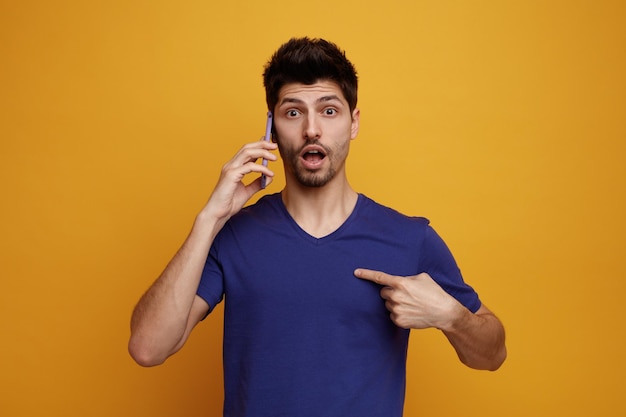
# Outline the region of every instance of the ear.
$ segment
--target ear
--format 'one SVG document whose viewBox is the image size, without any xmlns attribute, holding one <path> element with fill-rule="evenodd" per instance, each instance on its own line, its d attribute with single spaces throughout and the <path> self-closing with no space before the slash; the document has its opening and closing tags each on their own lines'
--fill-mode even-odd
<svg viewBox="0 0 626 417">
<path fill-rule="evenodd" d="M 352 113 L 351 137 L 351 139 L 355 139 L 357 136 L 359 131 L 360 115 L 360 109 L 356 108 L 355 108 Z"/>
</svg>

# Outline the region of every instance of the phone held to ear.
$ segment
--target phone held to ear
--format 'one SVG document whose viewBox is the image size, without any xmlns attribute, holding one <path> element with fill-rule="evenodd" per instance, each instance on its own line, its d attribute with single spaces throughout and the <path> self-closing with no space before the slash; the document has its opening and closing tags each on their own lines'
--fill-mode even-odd
<svg viewBox="0 0 626 417">
<path fill-rule="evenodd" d="M 267 114 L 267 118 L 265 135 L 263 140 L 266 141 L 270 141 L 271 137 L 272 123 L 272 113 L 270 110 Z M 266 187 L 267 183 L 267 179 L 265 174 L 262 174 L 261 181 L 261 188 L 263 189 Z M 263 166 L 267 166 L 268 162 L 264 157 L 262 163 Z"/>
</svg>

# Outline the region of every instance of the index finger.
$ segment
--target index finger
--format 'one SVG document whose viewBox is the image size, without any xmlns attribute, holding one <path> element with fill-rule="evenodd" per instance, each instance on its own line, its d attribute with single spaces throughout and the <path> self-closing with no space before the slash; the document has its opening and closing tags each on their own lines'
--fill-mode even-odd
<svg viewBox="0 0 626 417">
<path fill-rule="evenodd" d="M 396 282 L 398 278 L 392 275 L 387 274 L 381 271 L 372 270 L 368 269 L 359 268 L 354 271 L 354 275 L 358 278 L 366 280 L 385 286 L 393 286 Z"/>
</svg>

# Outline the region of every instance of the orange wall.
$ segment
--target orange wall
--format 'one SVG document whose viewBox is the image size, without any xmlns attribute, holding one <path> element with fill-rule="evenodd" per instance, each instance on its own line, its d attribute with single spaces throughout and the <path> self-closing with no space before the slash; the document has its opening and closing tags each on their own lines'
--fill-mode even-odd
<svg viewBox="0 0 626 417">
<path fill-rule="evenodd" d="M 220 166 L 243 144 L 263 135 L 265 108 L 260 74 L 264 62 L 279 44 L 294 34 L 327 37 L 345 48 L 360 72 L 361 135 L 353 144 L 349 171 L 355 188 L 409 214 L 428 216 L 452 248 L 467 278 L 508 327 L 509 360 L 497 374 L 464 369 L 439 332 L 413 332 L 410 355 L 407 416 L 623 416 L 626 412 L 623 395 L 625 290 L 623 253 L 626 243 L 626 80 L 626 3 L 619 1 L 431 1 L 259 2 L 77 1 L 0 2 L 0 216 L 2 283 L 0 294 L 0 416 L 219 416 L 221 408 L 221 308 L 201 325 L 181 353 L 160 368 L 144 369 L 134 365 L 126 351 L 131 307 L 180 245 L 216 180 Z M 269 190 L 279 190 L 280 179 Z"/>
</svg>

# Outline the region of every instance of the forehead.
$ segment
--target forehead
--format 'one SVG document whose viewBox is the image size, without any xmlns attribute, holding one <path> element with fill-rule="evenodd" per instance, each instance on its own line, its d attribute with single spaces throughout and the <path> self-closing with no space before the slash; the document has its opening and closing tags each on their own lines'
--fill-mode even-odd
<svg viewBox="0 0 626 417">
<path fill-rule="evenodd" d="M 340 101 L 347 105 L 347 102 L 338 84 L 332 81 L 323 80 L 312 84 L 290 83 L 285 85 L 280 89 L 278 97 L 278 104 L 280 105 L 287 101 L 296 100 L 306 102 L 314 102 L 324 97 L 335 97 Z"/>
</svg>

